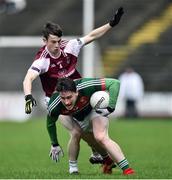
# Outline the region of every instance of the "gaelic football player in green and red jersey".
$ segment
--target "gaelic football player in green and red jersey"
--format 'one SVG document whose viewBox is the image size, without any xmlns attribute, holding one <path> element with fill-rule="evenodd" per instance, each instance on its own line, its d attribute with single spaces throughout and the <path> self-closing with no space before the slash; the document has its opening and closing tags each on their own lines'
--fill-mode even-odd
<svg viewBox="0 0 172 180">
<path fill-rule="evenodd" d="M 109 122 L 108 115 L 112 113 L 115 109 L 116 104 L 118 96 L 120 85 L 119 81 L 115 79 L 111 79 L 105 78 L 102 79 L 98 78 L 85 78 L 79 79 L 74 81 L 68 78 L 63 78 L 58 80 L 56 88 L 56 92 L 52 95 L 48 106 L 47 127 L 48 132 L 50 137 L 52 146 L 51 147 L 50 154 L 53 160 L 57 160 L 62 151 L 57 138 L 56 126 L 56 122 L 60 114 L 66 116 L 66 123 L 68 123 L 68 119 L 72 118 L 75 122 L 77 124 L 77 128 L 81 129 L 82 134 L 88 133 L 92 133 L 93 139 L 101 145 L 105 149 L 108 154 L 104 159 L 103 164 L 103 173 L 112 173 L 112 167 L 115 161 L 119 167 L 123 170 L 123 175 L 133 174 L 134 170 L 128 166 L 129 164 L 122 151 L 118 144 L 111 139 L 108 134 L 108 126 Z M 101 90 L 108 91 L 110 96 L 109 100 L 109 104 L 107 108 L 103 109 L 93 109 L 90 104 L 90 98 L 93 93 Z M 69 173 L 71 168 L 75 168 L 75 172 L 78 172 L 77 161 L 77 156 L 74 157 L 70 156 L 69 159 Z M 80 139 L 74 143 L 78 146 Z M 66 124 L 68 127 L 70 125 Z M 69 123 L 71 122 L 69 119 Z"/>
</svg>

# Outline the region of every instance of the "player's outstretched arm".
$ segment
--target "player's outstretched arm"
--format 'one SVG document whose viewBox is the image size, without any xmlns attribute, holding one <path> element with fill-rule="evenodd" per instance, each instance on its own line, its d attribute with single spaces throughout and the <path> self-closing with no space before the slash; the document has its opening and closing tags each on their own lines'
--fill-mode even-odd
<svg viewBox="0 0 172 180">
<path fill-rule="evenodd" d="M 110 19 L 109 23 L 106 24 L 96 29 L 95 29 L 92 31 L 87 35 L 83 37 L 84 39 L 85 44 L 88 44 L 96 39 L 100 38 L 102 36 L 113 27 L 117 25 L 120 21 L 121 18 L 124 13 L 124 11 L 122 7 L 120 7 L 114 14 L 112 18 L 113 19 Z"/>
</svg>

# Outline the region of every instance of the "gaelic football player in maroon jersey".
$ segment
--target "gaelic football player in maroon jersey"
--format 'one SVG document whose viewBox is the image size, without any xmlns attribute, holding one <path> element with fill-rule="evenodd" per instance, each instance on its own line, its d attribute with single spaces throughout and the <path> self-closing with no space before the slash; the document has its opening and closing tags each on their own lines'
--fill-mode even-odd
<svg viewBox="0 0 172 180">
<path fill-rule="evenodd" d="M 78 56 L 80 51 L 82 47 L 103 36 L 107 32 L 113 28 L 114 26 L 118 24 L 123 14 L 123 8 L 119 8 L 114 14 L 111 20 L 106 24 L 100 27 L 95 29 L 86 35 L 80 38 L 67 41 L 62 39 L 62 34 L 63 36 L 62 30 L 59 25 L 49 22 L 45 26 L 43 30 L 43 40 L 45 44 L 37 53 L 34 60 L 32 64 L 28 70 L 23 82 L 23 86 L 25 97 L 26 104 L 25 105 L 25 112 L 29 115 L 32 111 L 34 106 L 36 106 L 36 101 L 32 95 L 32 83 L 39 75 L 43 90 L 45 93 L 45 101 L 47 105 L 49 101 L 50 97 L 54 91 L 57 83 L 57 79 L 60 78 L 67 77 L 73 79 L 77 79 L 82 77 L 76 68 Z M 73 122 L 65 121 L 62 115 L 61 120 L 62 124 L 68 129 L 71 135 L 69 146 L 69 153 L 77 155 L 79 148 L 71 146 L 76 138 L 80 138 L 80 132 L 74 127 Z M 101 157 L 98 160 L 99 163 L 101 161 Z M 95 156 L 92 156 L 93 161 Z"/>
</svg>

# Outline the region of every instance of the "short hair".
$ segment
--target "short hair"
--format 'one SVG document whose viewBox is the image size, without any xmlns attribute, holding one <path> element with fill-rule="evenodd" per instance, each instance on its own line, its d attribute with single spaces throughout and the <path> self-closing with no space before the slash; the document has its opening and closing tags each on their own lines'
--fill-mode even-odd
<svg viewBox="0 0 172 180">
<path fill-rule="evenodd" d="M 48 38 L 48 37 L 50 34 L 55 35 L 59 37 L 61 37 L 63 35 L 61 27 L 59 25 L 52 22 L 47 22 L 44 26 L 43 31 L 42 29 L 43 38 L 44 36 L 47 40 Z"/>
<path fill-rule="evenodd" d="M 57 92 L 68 91 L 76 92 L 77 90 L 75 82 L 71 79 L 69 78 L 61 78 L 59 79 L 58 79 L 56 87 L 56 90 Z"/>
</svg>

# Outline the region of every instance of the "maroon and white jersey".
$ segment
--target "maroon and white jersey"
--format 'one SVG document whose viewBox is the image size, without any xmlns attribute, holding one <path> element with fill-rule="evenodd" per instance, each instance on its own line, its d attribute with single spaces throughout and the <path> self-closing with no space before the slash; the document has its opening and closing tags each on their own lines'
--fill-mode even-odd
<svg viewBox="0 0 172 180">
<path fill-rule="evenodd" d="M 79 39 L 73 39 L 68 41 L 64 40 L 63 39 L 60 43 L 60 48 L 61 52 L 58 58 L 52 56 L 49 52 L 46 46 L 43 46 L 38 52 L 35 57 L 35 59 L 31 66 L 29 70 L 33 70 L 39 73 L 40 78 L 41 80 L 42 86 L 46 96 L 50 97 L 54 91 L 57 83 L 57 79 L 60 78 L 64 77 L 68 77 L 72 79 L 77 79 L 82 77 L 76 69 L 76 66 L 79 53 L 84 44 L 84 40 L 81 38 Z"/>
</svg>

